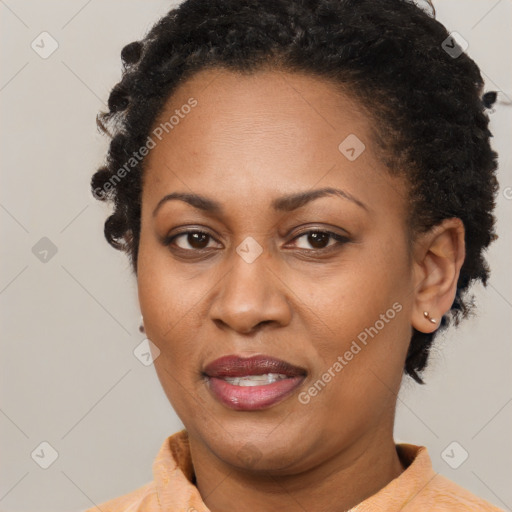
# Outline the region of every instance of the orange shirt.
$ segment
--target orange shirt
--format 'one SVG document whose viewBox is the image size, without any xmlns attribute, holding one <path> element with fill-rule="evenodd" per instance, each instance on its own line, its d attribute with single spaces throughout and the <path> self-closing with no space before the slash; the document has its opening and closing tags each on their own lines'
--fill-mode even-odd
<svg viewBox="0 0 512 512">
<path fill-rule="evenodd" d="M 347 512 L 424 512 L 428 511 L 443 512 L 451 511 L 492 512 L 504 512 L 499 508 L 494 506 L 434 471 L 426 447 L 403 443 L 396 445 L 398 453 L 406 469 L 382 489 Z M 192 483 L 194 472 L 191 460 L 186 429 L 168 437 L 163 444 L 153 464 L 154 481 L 148 483 L 134 491 L 89 509 L 86 512 L 210 512 L 202 499 L 196 486 Z"/>
</svg>

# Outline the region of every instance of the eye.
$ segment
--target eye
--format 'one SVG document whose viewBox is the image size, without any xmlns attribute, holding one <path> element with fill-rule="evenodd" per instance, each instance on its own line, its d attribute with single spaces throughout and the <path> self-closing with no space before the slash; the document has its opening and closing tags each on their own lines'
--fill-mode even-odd
<svg viewBox="0 0 512 512">
<path fill-rule="evenodd" d="M 188 230 L 190 231 L 185 231 L 167 238 L 164 241 L 164 245 L 168 246 L 172 244 L 176 245 L 179 249 L 186 250 L 195 250 L 200 251 L 208 248 L 208 242 L 214 239 L 212 236 L 205 232 L 196 230 Z M 177 244 L 176 241 L 180 239 L 182 239 L 182 245 Z"/>
<path fill-rule="evenodd" d="M 303 233 L 294 238 L 293 240 L 299 240 L 304 237 L 306 242 L 313 246 L 313 249 L 309 249 L 308 247 L 298 247 L 302 249 L 313 250 L 323 250 L 331 247 L 337 245 L 341 245 L 349 240 L 347 237 L 333 232 L 320 230 L 314 229 L 316 230 L 310 230 Z M 334 240 L 332 244 L 328 244 L 330 240 Z"/>
</svg>

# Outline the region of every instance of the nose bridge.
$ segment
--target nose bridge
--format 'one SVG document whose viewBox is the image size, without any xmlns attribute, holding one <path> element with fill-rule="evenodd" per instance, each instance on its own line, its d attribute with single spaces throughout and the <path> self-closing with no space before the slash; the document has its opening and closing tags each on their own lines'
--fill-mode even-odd
<svg viewBox="0 0 512 512">
<path fill-rule="evenodd" d="M 231 269 L 220 282 L 221 289 L 215 300 L 210 313 L 213 320 L 220 320 L 232 328 L 241 332 L 247 332 L 259 323 L 274 321 L 281 323 L 289 321 L 290 312 L 286 298 L 279 281 L 270 268 L 271 263 L 268 250 L 264 250 L 262 246 L 250 236 L 243 240 L 230 257 Z"/>
</svg>

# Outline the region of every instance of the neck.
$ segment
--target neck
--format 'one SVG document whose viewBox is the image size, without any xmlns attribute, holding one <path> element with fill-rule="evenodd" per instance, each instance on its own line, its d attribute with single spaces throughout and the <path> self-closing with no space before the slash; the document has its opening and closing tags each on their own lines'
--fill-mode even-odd
<svg viewBox="0 0 512 512">
<path fill-rule="evenodd" d="M 316 510 L 324 512 L 339 512 L 346 511 L 373 495 L 402 473 L 404 469 L 397 454 L 391 430 L 386 436 L 380 435 L 373 436 L 370 441 L 361 439 L 349 449 L 336 454 L 326 461 L 301 473 L 284 475 L 263 471 L 257 472 L 245 471 L 225 463 L 215 456 L 198 439 L 190 439 L 190 446 L 198 490 L 211 512 L 226 512 L 232 510 L 235 503 L 237 512 L 279 511 L 302 512 L 306 510 Z"/>
</svg>

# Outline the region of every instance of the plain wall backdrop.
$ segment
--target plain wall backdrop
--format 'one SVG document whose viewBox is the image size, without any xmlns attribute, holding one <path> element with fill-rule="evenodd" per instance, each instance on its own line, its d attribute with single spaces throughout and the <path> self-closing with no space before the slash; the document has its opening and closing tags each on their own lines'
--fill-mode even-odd
<svg viewBox="0 0 512 512">
<path fill-rule="evenodd" d="M 111 208 L 93 199 L 89 186 L 92 173 L 101 165 L 109 141 L 96 131 L 95 116 L 105 105 L 110 89 L 121 77 L 120 49 L 127 43 L 141 38 L 154 22 L 178 2 L 155 0 L 71 0 L 66 1 L 0 0 L 1 52 L 0 82 L 1 134 L 0 242 L 1 372 L 0 403 L 0 510 L 15 512 L 77 512 L 136 489 L 152 479 L 151 464 L 164 439 L 182 427 L 163 392 L 152 365 L 144 366 L 132 353 L 145 337 L 138 330 L 140 317 L 135 282 L 126 256 L 110 247 L 103 236 L 103 224 Z M 488 89 L 502 91 L 491 117 L 493 146 L 500 156 L 500 190 L 497 209 L 499 239 L 487 253 L 492 272 L 488 288 L 474 287 L 478 315 L 437 339 L 423 387 L 405 377 L 398 403 L 395 440 L 428 446 L 435 470 L 505 510 L 512 510 L 512 360 L 511 347 L 512 281 L 510 269 L 512 241 L 512 185 L 510 140 L 512 127 L 512 73 L 510 64 L 512 0 L 437 0 L 437 17 L 449 30 L 459 32 L 469 44 L 467 51 L 480 67 Z M 469 457 L 454 470 L 447 461 L 446 450 L 458 461 Z"/>
</svg>

